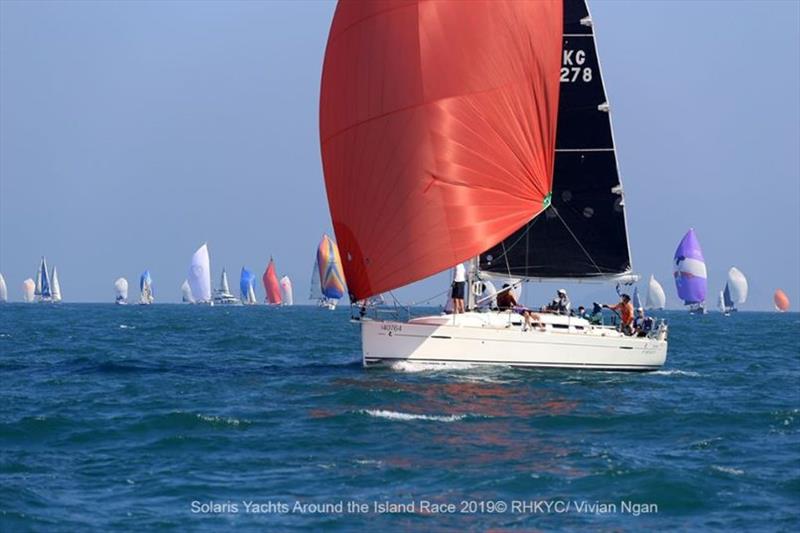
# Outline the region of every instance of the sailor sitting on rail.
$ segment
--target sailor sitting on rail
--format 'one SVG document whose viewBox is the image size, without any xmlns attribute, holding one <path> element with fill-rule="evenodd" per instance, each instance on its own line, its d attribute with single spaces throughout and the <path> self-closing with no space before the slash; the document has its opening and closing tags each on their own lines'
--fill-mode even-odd
<svg viewBox="0 0 800 533">
<path fill-rule="evenodd" d="M 508 284 L 504 284 L 502 289 L 497 294 L 497 307 L 499 311 L 514 311 L 522 315 L 525 320 L 525 330 L 531 329 L 531 321 L 535 320 L 540 327 L 539 316 L 530 312 L 528 309 L 519 305 L 509 285 Z"/>
</svg>

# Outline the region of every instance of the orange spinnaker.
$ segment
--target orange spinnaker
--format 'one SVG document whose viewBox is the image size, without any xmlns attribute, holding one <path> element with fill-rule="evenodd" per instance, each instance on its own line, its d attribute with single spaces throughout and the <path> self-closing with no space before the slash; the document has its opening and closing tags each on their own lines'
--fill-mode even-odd
<svg viewBox="0 0 800 533">
<path fill-rule="evenodd" d="M 321 151 L 330 210 L 351 298 L 361 299 L 422 279 L 476 255 L 504 239 L 542 211 L 546 196 L 551 192 L 562 50 L 562 0 L 513 1 L 495 0 L 451 1 L 443 0 L 340 1 L 334 15 L 327 46 L 322 77 L 320 107 Z"/>
<path fill-rule="evenodd" d="M 265 288 L 267 304 L 281 304 L 282 302 L 280 287 L 274 264 L 273 258 L 271 258 L 267 268 L 262 277 L 262 281 Z"/>
<path fill-rule="evenodd" d="M 774 296 L 774 302 L 776 309 L 784 312 L 788 310 L 790 306 L 790 302 L 788 296 L 780 289 L 776 289 Z"/>
</svg>

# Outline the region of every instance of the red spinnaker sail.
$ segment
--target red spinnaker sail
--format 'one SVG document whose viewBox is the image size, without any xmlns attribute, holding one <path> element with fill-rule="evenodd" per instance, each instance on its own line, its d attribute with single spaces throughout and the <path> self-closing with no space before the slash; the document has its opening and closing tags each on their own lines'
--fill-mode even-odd
<svg viewBox="0 0 800 533">
<path fill-rule="evenodd" d="M 329 205 L 351 297 L 361 299 L 422 279 L 476 255 L 502 240 L 542 211 L 551 191 L 562 49 L 562 0 L 511 1 L 495 0 L 450 1 L 444 0 L 359 0 L 338 3 L 328 41 L 322 77 L 320 109 L 321 150 Z"/>
<path fill-rule="evenodd" d="M 780 289 L 776 289 L 774 296 L 774 302 L 776 309 L 783 312 L 788 311 L 790 306 L 790 302 L 788 296 Z"/>
<path fill-rule="evenodd" d="M 280 287 L 274 264 L 272 257 L 262 277 L 262 281 L 265 288 L 266 296 L 266 302 L 270 304 L 281 304 L 282 302 Z"/>
</svg>

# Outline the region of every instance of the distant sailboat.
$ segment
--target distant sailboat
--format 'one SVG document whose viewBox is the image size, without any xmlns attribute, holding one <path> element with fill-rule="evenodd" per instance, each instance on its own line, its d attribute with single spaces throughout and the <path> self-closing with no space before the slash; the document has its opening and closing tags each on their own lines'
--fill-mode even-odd
<svg viewBox="0 0 800 533">
<path fill-rule="evenodd" d="M 236 305 L 242 303 L 230 291 L 226 270 L 223 267 L 219 288 L 215 292 L 213 300 L 215 304 L 224 305 Z"/>
<path fill-rule="evenodd" d="M 332 310 L 335 308 L 339 300 L 343 297 L 345 290 L 345 284 L 341 260 L 337 245 L 330 237 L 324 234 L 317 250 L 317 263 L 319 271 L 320 287 L 321 292 L 324 299 L 321 304 Z"/>
<path fill-rule="evenodd" d="M 282 302 L 280 287 L 275 268 L 273 259 L 271 257 L 267 268 L 262 276 L 262 280 L 266 293 L 265 302 L 272 305 L 280 305 Z"/>
<path fill-rule="evenodd" d="M 154 303 L 154 296 L 152 286 L 152 279 L 148 269 L 140 275 L 140 296 L 139 305 L 148 305 Z"/>
<path fill-rule="evenodd" d="M 0 274 L 0 303 L 2 303 L 7 302 L 8 298 L 8 295 L 6 282 L 2 274 Z"/>
<path fill-rule="evenodd" d="M 720 312 L 728 316 L 729 316 L 732 311 L 735 311 L 734 304 L 733 300 L 731 298 L 728 284 L 726 284 L 724 290 L 719 292 L 718 305 Z"/>
<path fill-rule="evenodd" d="M 49 275 L 45 257 L 41 258 L 40 266 L 37 272 L 37 275 L 34 294 L 40 302 L 52 302 L 52 295 Z"/>
<path fill-rule="evenodd" d="M 124 278 L 118 278 L 114 283 L 115 293 L 116 291 L 115 303 L 119 305 L 126 305 L 128 296 L 128 281 Z"/>
<path fill-rule="evenodd" d="M 23 301 L 27 303 L 31 303 L 35 301 L 36 293 L 35 295 L 36 288 L 36 284 L 33 279 L 27 278 L 23 283 Z"/>
<path fill-rule="evenodd" d="M 659 282 L 651 274 L 648 285 L 648 290 L 645 302 L 645 307 L 647 310 L 664 309 L 666 301 L 665 293 Z"/>
<path fill-rule="evenodd" d="M 188 280 L 195 303 L 202 304 L 213 304 L 211 288 L 210 267 L 210 259 L 207 244 L 204 243 L 193 255 L 192 257 Z"/>
<path fill-rule="evenodd" d="M 734 304 L 739 304 L 740 305 L 745 303 L 747 299 L 749 289 L 747 280 L 744 274 L 734 266 L 728 271 L 728 280 L 727 284 L 729 288 L 731 298 Z"/>
<path fill-rule="evenodd" d="M 293 292 L 291 280 L 288 276 L 283 276 L 279 282 L 281 291 L 282 301 L 283 305 L 289 306 L 293 305 Z"/>
<path fill-rule="evenodd" d="M 773 299 L 776 310 L 780 312 L 785 312 L 789 310 L 790 306 L 790 302 L 788 297 L 785 292 L 780 289 L 776 289 Z"/>
<path fill-rule="evenodd" d="M 188 280 L 184 280 L 181 286 L 182 298 L 182 302 L 187 303 L 196 303 L 192 295 L 192 291 L 190 286 Z"/>
<path fill-rule="evenodd" d="M 675 281 L 678 295 L 689 308 L 690 313 L 697 314 L 705 314 L 705 309 L 704 305 L 707 292 L 707 271 L 701 247 L 693 229 L 690 229 L 684 236 L 675 252 L 673 265 Z"/>
<path fill-rule="evenodd" d="M 60 302 L 62 299 L 60 285 L 55 265 L 52 270 L 52 286 L 51 297 L 53 302 L 56 303 Z"/>
<path fill-rule="evenodd" d="M 312 270 L 312 274 L 311 278 L 309 300 L 313 300 L 317 301 L 320 306 L 324 306 L 324 297 L 321 292 L 320 273 L 318 260 L 317 260 L 316 255 L 314 263 Z"/>
<path fill-rule="evenodd" d="M 258 303 L 254 291 L 255 275 L 244 267 L 242 267 L 240 279 L 240 295 L 242 303 L 246 305 L 254 305 Z"/>
<path fill-rule="evenodd" d="M 733 312 L 737 311 L 736 304 L 742 304 L 746 302 L 748 291 L 748 284 L 745 275 L 734 266 L 728 271 L 728 277 L 724 290 L 720 292 L 721 304 L 720 311 L 727 315 Z"/>
</svg>

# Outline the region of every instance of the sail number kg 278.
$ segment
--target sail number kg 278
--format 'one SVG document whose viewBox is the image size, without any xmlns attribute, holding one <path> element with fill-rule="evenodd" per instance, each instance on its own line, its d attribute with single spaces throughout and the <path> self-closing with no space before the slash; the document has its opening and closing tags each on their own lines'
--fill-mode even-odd
<svg viewBox="0 0 800 533">
<path fill-rule="evenodd" d="M 586 60 L 586 52 L 583 50 L 572 50 L 564 49 L 563 54 L 560 81 L 572 83 L 577 81 L 588 82 L 592 81 L 592 71 L 591 67 L 585 66 Z"/>
</svg>

